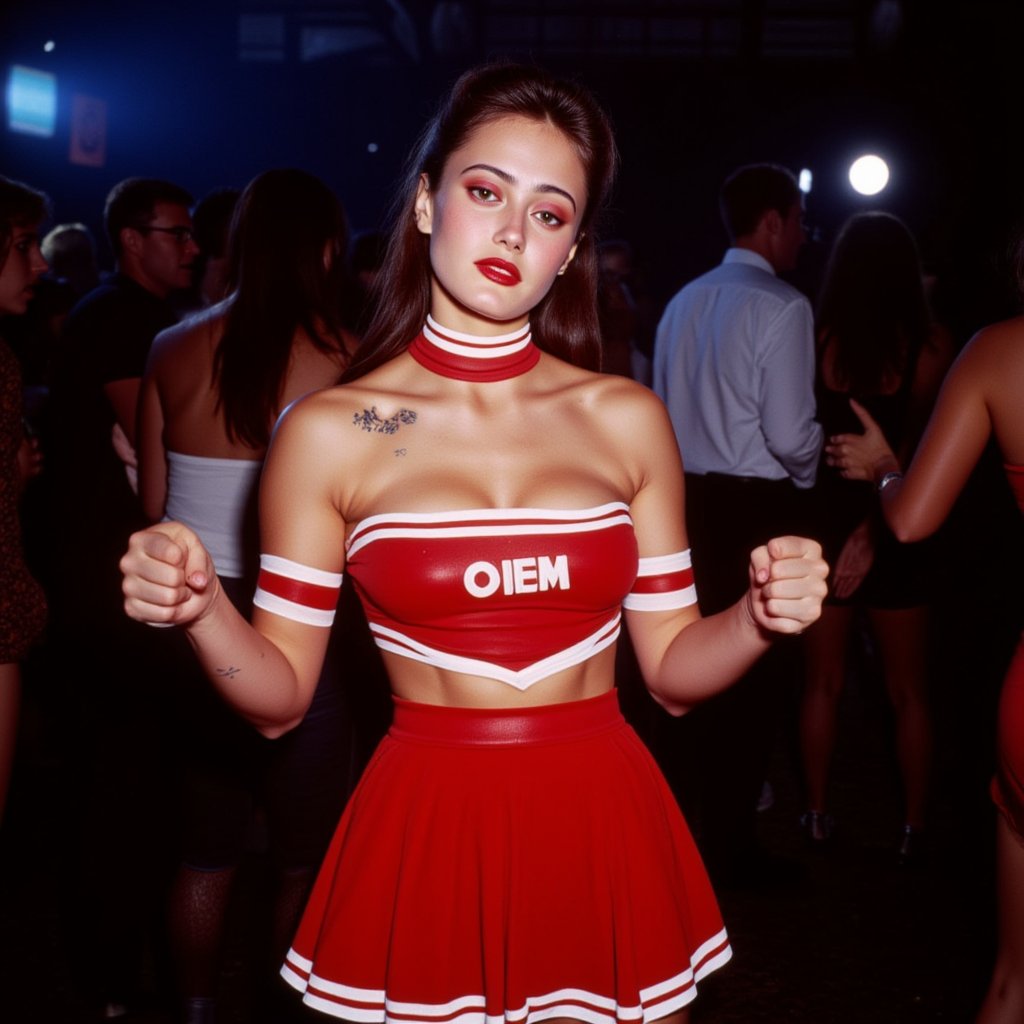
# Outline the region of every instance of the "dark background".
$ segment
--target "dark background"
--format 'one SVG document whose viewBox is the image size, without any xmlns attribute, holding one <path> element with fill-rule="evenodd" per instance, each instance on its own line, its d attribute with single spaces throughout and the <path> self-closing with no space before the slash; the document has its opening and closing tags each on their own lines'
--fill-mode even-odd
<svg viewBox="0 0 1024 1024">
<path fill-rule="evenodd" d="M 0 69 L 17 62 L 56 73 L 59 91 L 57 132 L 46 140 L 2 131 L 0 169 L 50 192 L 58 220 L 82 219 L 99 230 L 103 197 L 113 183 L 131 174 L 178 180 L 198 197 L 216 186 L 243 184 L 268 166 L 300 166 L 324 178 L 343 198 L 356 231 L 378 226 L 412 141 L 446 85 L 465 67 L 489 57 L 513 55 L 579 77 L 595 91 L 614 118 L 623 159 L 619 188 L 603 235 L 630 238 L 657 299 L 718 260 L 724 242 L 714 200 L 719 182 L 737 163 L 768 159 L 815 173 L 808 214 L 824 246 L 846 215 L 866 206 L 881 206 L 904 217 L 919 238 L 928 267 L 940 273 L 957 336 L 1005 313 L 1004 255 L 1024 200 L 1018 69 L 1024 5 L 1009 2 L 935 3 L 892 0 L 659 0 L 552 0 L 548 2 L 396 0 L 254 0 L 80 3 L 15 1 L 0 14 Z M 74 166 L 68 160 L 71 98 L 78 92 L 107 102 L 107 155 L 102 168 Z M 893 174 L 889 190 L 871 201 L 856 197 L 844 179 L 851 157 L 872 148 L 889 159 Z"/>
<path fill-rule="evenodd" d="M 812 286 L 837 226 L 856 209 L 883 207 L 906 219 L 939 281 L 939 311 L 961 345 L 976 328 L 1010 313 L 1015 302 L 1007 277 L 1007 248 L 1024 216 L 1024 129 L 1019 100 L 1024 3 L 982 0 L 966 3 L 884 0 L 478 0 L 249 0 L 107 3 L 10 0 L 0 11 L 0 74 L 14 62 L 53 72 L 58 78 L 58 125 L 52 139 L 10 134 L 0 123 L 0 171 L 48 191 L 58 221 L 84 220 L 100 235 L 103 199 L 112 185 L 129 174 L 171 178 L 199 197 L 217 186 L 240 185 L 270 166 L 299 166 L 324 178 L 342 197 L 356 231 L 378 227 L 413 140 L 444 89 L 462 69 L 489 57 L 512 56 L 577 76 L 593 89 L 614 118 L 623 171 L 603 235 L 631 240 L 656 303 L 719 260 L 725 242 L 715 203 L 720 180 L 738 163 L 769 159 L 815 174 L 807 212 L 817 240 L 806 252 L 801 283 Z M 837 847 L 823 858 L 803 848 L 795 822 L 802 807 L 791 741 L 782 745 L 770 776 L 777 803 L 761 819 L 768 847 L 803 861 L 807 877 L 793 890 L 719 893 L 737 955 L 733 964 L 703 986 L 694 1023 L 909 1024 L 971 1020 L 987 984 L 994 944 L 993 813 L 985 794 L 992 767 L 992 726 L 1000 680 L 1022 622 L 1020 525 L 994 463 L 954 517 L 943 586 L 936 595 L 933 696 L 938 748 L 930 860 L 918 873 L 900 871 L 891 855 L 900 816 L 888 705 L 878 679 L 864 660 L 852 666 L 842 716 L 834 786 L 841 824 Z M 69 1023 L 94 1019 L 72 979 L 76 951 L 60 941 L 66 763 L 32 732 L 31 714 L 10 842 L 0 852 L 0 1019 Z M 97 169 L 69 162 L 70 111 L 76 92 L 107 102 L 107 162 Z M 850 158 L 867 149 L 883 154 L 893 167 L 891 188 L 872 201 L 855 197 L 844 179 Z M 226 1024 L 243 1021 L 253 987 L 237 956 L 228 965 Z M 163 1024 L 170 1018 L 158 1005 L 134 1020 Z"/>
</svg>

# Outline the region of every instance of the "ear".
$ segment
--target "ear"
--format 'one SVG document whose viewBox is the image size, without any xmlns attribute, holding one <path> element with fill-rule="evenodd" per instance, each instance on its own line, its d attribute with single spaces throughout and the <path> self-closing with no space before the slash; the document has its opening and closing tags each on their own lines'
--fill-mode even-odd
<svg viewBox="0 0 1024 1024">
<path fill-rule="evenodd" d="M 324 243 L 322 258 L 324 271 L 329 272 L 332 266 L 334 257 L 334 245 L 333 241 L 329 240 Z"/>
<path fill-rule="evenodd" d="M 424 234 L 431 234 L 432 228 L 433 205 L 428 176 L 424 172 L 420 177 L 414 203 L 414 217 L 418 230 Z"/>
<path fill-rule="evenodd" d="M 126 227 L 121 229 L 119 236 L 122 252 L 134 255 L 138 255 L 141 250 L 142 238 L 141 233 L 130 227 Z"/>
<path fill-rule="evenodd" d="M 581 235 L 579 239 L 573 243 L 565 260 L 557 272 L 557 276 L 562 276 L 565 272 L 575 256 L 579 243 L 583 236 Z"/>
<path fill-rule="evenodd" d="M 768 233 L 773 236 L 777 235 L 782 231 L 783 223 L 783 218 L 779 211 L 774 209 L 769 209 L 763 214 L 762 221 Z"/>
</svg>

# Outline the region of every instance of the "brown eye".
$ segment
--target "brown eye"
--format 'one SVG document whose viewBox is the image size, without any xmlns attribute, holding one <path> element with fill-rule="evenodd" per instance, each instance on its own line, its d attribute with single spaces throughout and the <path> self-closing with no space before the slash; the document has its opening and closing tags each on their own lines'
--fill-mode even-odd
<svg viewBox="0 0 1024 1024">
<path fill-rule="evenodd" d="M 564 222 L 561 217 L 549 210 L 542 210 L 537 212 L 536 217 L 540 222 L 546 226 L 553 227 L 561 226 Z"/>
</svg>

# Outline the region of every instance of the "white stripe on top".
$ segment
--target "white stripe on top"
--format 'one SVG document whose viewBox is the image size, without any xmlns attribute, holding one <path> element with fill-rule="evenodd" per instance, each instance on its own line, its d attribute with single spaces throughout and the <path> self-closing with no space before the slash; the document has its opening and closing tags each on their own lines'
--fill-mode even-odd
<svg viewBox="0 0 1024 1024">
<path fill-rule="evenodd" d="M 628 506 L 620 501 L 587 509 L 563 510 L 528 508 L 496 509 L 491 508 L 419 513 L 389 513 L 370 516 L 360 522 L 349 537 L 347 553 L 350 558 L 365 545 L 376 539 L 431 537 L 436 538 L 578 533 L 604 529 L 613 525 L 632 525 Z"/>
<path fill-rule="evenodd" d="M 426 339 L 439 348 L 454 355 L 483 360 L 500 358 L 512 355 L 527 348 L 531 340 L 531 330 L 529 324 L 510 333 L 494 336 L 482 336 L 455 331 L 439 324 L 428 314 L 422 333 Z"/>
</svg>

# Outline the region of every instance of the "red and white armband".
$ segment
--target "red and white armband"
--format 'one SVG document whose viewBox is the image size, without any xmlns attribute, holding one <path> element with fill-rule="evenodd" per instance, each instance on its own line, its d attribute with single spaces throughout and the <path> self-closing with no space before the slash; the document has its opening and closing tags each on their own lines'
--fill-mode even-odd
<svg viewBox="0 0 1024 1024">
<path fill-rule="evenodd" d="M 263 554 L 260 558 L 260 570 L 253 604 L 262 609 L 295 621 L 315 626 L 330 627 L 333 623 L 343 576 L 339 573 L 332 573 L 301 564 L 282 557 Z"/>
<path fill-rule="evenodd" d="M 690 549 L 673 554 L 639 559 L 638 573 L 631 592 L 624 598 L 623 607 L 628 610 L 641 611 L 657 611 L 674 610 L 696 604 L 697 598 L 692 568 Z"/>
</svg>

